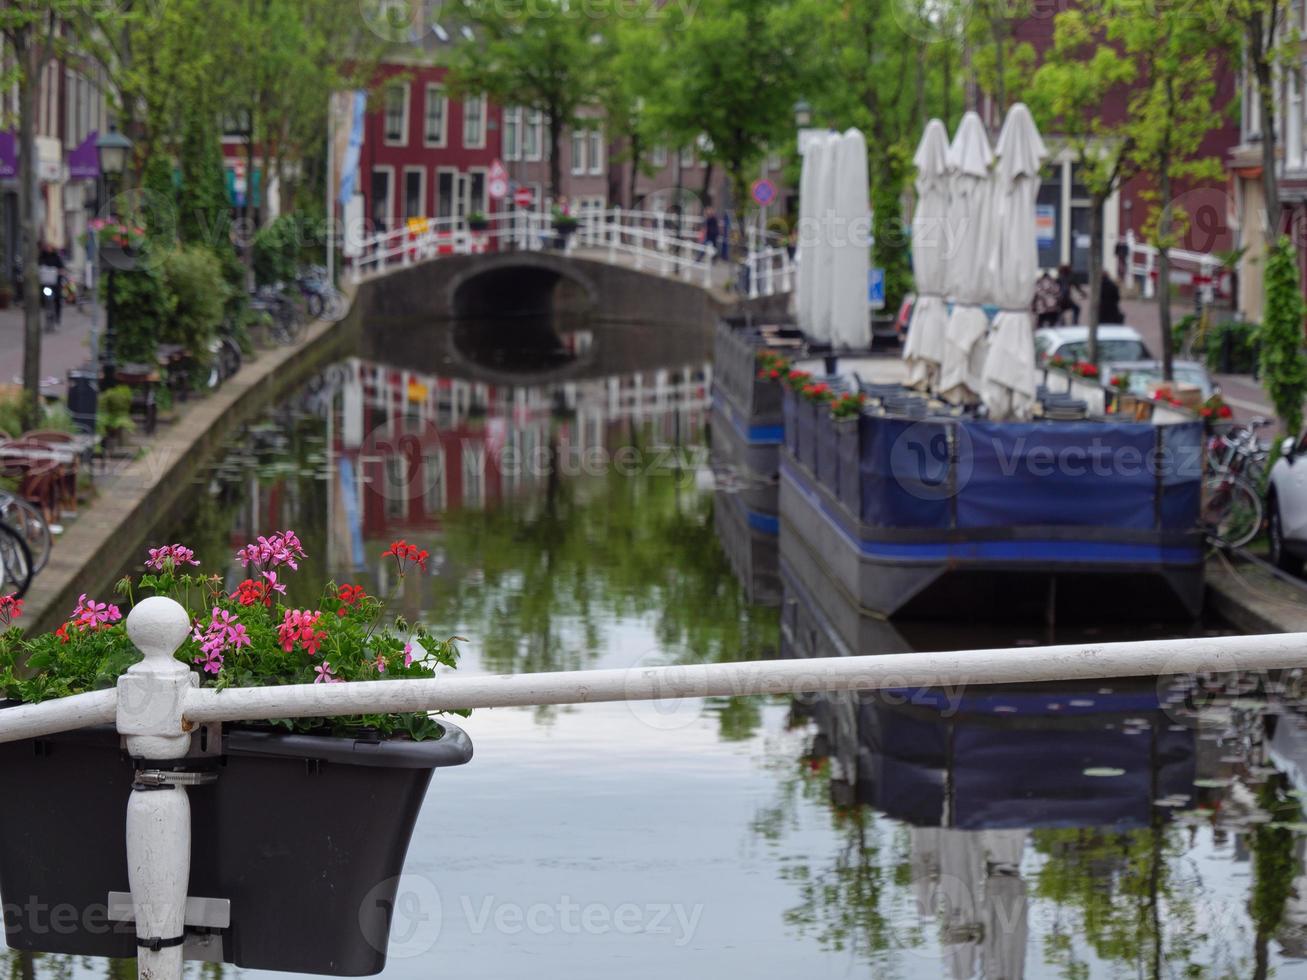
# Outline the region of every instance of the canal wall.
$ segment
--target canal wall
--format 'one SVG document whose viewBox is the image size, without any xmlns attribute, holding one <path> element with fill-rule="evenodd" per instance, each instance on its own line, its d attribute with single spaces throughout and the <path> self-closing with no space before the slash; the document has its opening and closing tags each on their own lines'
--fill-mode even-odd
<svg viewBox="0 0 1307 980">
<path fill-rule="evenodd" d="M 190 401 L 174 424 L 161 425 L 138 457 L 123 464 L 109 463 L 109 473 L 96 476 L 97 494 L 56 541 L 47 566 L 34 580 L 25 600 L 23 623 L 29 634 L 54 630 L 68 617 L 82 592 L 101 601 L 112 601 L 113 579 L 134 554 L 144 559 L 147 546 L 160 544 L 152 538 L 160 526 L 182 510 L 197 489 L 196 479 L 223 441 L 272 402 L 296 389 L 326 364 L 353 352 L 361 324 L 357 303 L 340 322 L 320 321 L 309 325 L 301 345 L 264 350 L 215 392 L 200 400 Z"/>
</svg>

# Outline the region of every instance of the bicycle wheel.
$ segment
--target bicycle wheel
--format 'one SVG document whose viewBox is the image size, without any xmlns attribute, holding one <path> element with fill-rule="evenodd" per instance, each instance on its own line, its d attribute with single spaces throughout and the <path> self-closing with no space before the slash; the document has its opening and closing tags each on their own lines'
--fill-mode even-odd
<svg viewBox="0 0 1307 980">
<path fill-rule="evenodd" d="M 331 287 L 327 296 L 325 309 L 323 315 L 325 319 L 335 322 L 341 320 L 348 314 L 349 304 L 344 294 L 340 290 Z"/>
<path fill-rule="evenodd" d="M 303 332 L 304 324 L 299 312 L 291 302 L 283 302 L 278 305 L 278 318 L 280 322 L 284 339 L 283 343 L 288 345 L 297 343 Z"/>
<path fill-rule="evenodd" d="M 48 524 L 38 509 L 16 495 L 6 492 L 0 492 L 0 522 L 17 531 L 27 544 L 31 554 L 34 573 L 42 571 L 49 559 L 52 539 Z"/>
<path fill-rule="evenodd" d="M 1202 522 L 1213 539 L 1227 547 L 1241 547 L 1253 539 L 1261 529 L 1263 513 L 1262 503 L 1253 487 L 1243 479 L 1227 475 L 1219 475 L 1206 479 L 1203 490 Z"/>
<path fill-rule="evenodd" d="M 30 549 L 16 531 L 6 525 L 0 525 L 0 592 L 22 598 L 27 592 L 34 574 Z"/>
<path fill-rule="evenodd" d="M 322 317 L 324 310 L 324 299 L 322 294 L 318 292 L 310 292 L 306 294 L 306 308 L 309 319 L 316 320 Z"/>
</svg>

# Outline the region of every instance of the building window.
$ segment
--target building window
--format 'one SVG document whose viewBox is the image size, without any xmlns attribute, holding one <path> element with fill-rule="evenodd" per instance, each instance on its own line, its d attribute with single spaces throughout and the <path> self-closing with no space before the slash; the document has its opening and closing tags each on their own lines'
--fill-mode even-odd
<svg viewBox="0 0 1307 980">
<path fill-rule="evenodd" d="M 428 83 L 425 94 L 425 118 L 424 141 L 428 147 L 445 147 L 447 140 L 447 98 L 441 85 Z"/>
<path fill-rule="evenodd" d="M 589 132 L 589 152 L 588 165 L 589 173 L 593 175 L 602 175 L 604 168 L 604 151 L 603 134 L 601 130 L 596 129 Z"/>
<path fill-rule="evenodd" d="M 529 110 L 524 137 L 524 158 L 528 161 L 538 161 L 542 160 L 543 134 L 543 115 L 541 110 Z"/>
<path fill-rule="evenodd" d="M 658 144 L 653 147 L 651 154 L 651 162 L 654 167 L 661 168 L 666 167 L 668 160 L 668 151 L 666 145 Z"/>
<path fill-rule="evenodd" d="M 468 198 L 467 207 L 469 213 L 479 211 L 483 213 L 488 213 L 487 184 L 487 171 L 483 168 L 468 168 Z"/>
<path fill-rule="evenodd" d="M 424 170 L 420 168 L 406 168 L 404 174 L 404 219 L 426 217 L 425 201 Z"/>
<path fill-rule="evenodd" d="M 392 167 L 377 167 L 372 170 L 371 185 L 372 221 L 377 231 L 389 230 L 392 209 L 391 204 L 391 193 Z"/>
<path fill-rule="evenodd" d="M 463 142 L 465 148 L 483 148 L 485 144 L 485 117 L 486 101 L 484 96 L 474 96 L 464 101 Z"/>
<path fill-rule="evenodd" d="M 586 145 L 586 135 L 584 131 L 577 130 L 572 133 L 571 148 L 571 174 L 576 175 L 581 175 L 585 173 Z"/>
<path fill-rule="evenodd" d="M 516 161 L 521 159 L 522 155 L 521 141 L 522 137 L 521 127 L 522 119 L 522 111 L 520 107 L 503 110 L 503 143 L 502 150 L 503 158 L 507 161 Z"/>
<path fill-rule="evenodd" d="M 684 147 L 680 150 L 679 157 L 679 163 L 681 168 L 685 169 L 692 168 L 695 164 L 694 153 L 694 149 L 691 145 L 690 147 Z"/>
<path fill-rule="evenodd" d="M 387 87 L 385 94 L 385 118 L 384 141 L 390 145 L 407 145 L 408 88 L 407 84 L 394 84 Z"/>
<path fill-rule="evenodd" d="M 441 218 L 451 218 L 454 213 L 454 206 L 456 175 L 456 170 L 442 168 L 437 171 L 437 184 L 436 217 Z"/>
<path fill-rule="evenodd" d="M 447 507 L 447 491 L 445 477 L 445 454 L 443 446 L 438 446 L 423 455 L 424 481 L 424 499 L 425 509 L 428 514 L 436 514 L 441 512 Z"/>
</svg>

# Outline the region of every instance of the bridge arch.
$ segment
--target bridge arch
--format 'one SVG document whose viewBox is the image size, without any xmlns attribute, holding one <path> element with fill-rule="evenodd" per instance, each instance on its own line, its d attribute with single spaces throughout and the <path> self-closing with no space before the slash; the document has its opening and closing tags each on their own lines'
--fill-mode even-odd
<svg viewBox="0 0 1307 980">
<path fill-rule="evenodd" d="M 593 279 L 576 263 L 562 256 L 543 252 L 512 252 L 483 256 L 451 277 L 446 287 L 447 307 L 455 316 L 464 317 L 529 315 L 538 316 L 560 312 L 587 313 L 598 310 L 601 300 L 601 291 Z"/>
</svg>

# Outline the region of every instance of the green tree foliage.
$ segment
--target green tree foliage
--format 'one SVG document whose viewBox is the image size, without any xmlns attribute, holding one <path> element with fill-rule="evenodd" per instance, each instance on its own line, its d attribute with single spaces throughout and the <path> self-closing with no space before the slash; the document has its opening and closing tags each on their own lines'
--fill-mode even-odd
<svg viewBox="0 0 1307 980">
<path fill-rule="evenodd" d="M 1158 248 L 1159 306 L 1164 377 L 1171 380 L 1172 345 L 1169 249 L 1177 247 L 1188 225 L 1188 216 L 1173 198 L 1176 181 L 1222 178 L 1221 161 L 1198 156 L 1202 140 L 1219 121 L 1215 107 L 1211 23 L 1190 0 L 1109 0 L 1104 7 L 1108 19 L 1107 40 L 1117 45 L 1138 67 L 1127 110 L 1128 121 L 1120 135 L 1131 143 L 1129 157 L 1136 169 L 1153 176 L 1157 184 L 1149 196 L 1149 212 L 1145 225 L 1146 235 Z"/>
<path fill-rule="evenodd" d="M 468 2 L 452 12 L 472 31 L 473 39 L 457 45 L 450 61 L 450 87 L 460 96 L 484 94 L 501 105 L 540 110 L 547 125 L 551 196 L 557 201 L 561 193 L 561 148 L 564 131 L 578 122 L 580 108 L 597 100 L 600 89 L 600 66 L 606 17 L 593 6 L 570 4 L 564 0 L 539 0 L 527 5 Z"/>
<path fill-rule="evenodd" d="M 210 112 L 194 111 L 188 113 L 180 151 L 181 186 L 178 193 L 178 231 L 182 242 L 205 245 L 217 252 L 230 250 L 230 213 L 217 117 Z"/>
<path fill-rule="evenodd" d="M 170 252 L 162 262 L 163 285 L 171 297 L 171 315 L 160 329 L 160 341 L 184 345 L 191 352 L 193 361 L 201 367 L 208 367 L 208 347 L 222 321 L 227 292 L 218 258 L 208 247 L 201 245 L 182 245 Z"/>
<path fill-rule="evenodd" d="M 1138 74 L 1134 60 L 1125 56 L 1117 46 L 1102 43 L 1107 31 L 1107 13 L 1105 0 L 1091 0 L 1076 8 L 1060 12 L 1055 19 L 1054 43 L 1034 77 L 1031 101 L 1044 129 L 1055 129 L 1073 155 L 1077 178 L 1090 194 L 1089 296 L 1086 321 L 1089 327 L 1088 360 L 1098 362 L 1099 283 L 1102 273 L 1104 203 L 1135 174 L 1134 142 L 1127 123 L 1107 123 L 1102 110 L 1109 97 L 1120 97 Z"/>
<path fill-rule="evenodd" d="M 1303 351 L 1304 304 L 1297 266 L 1297 253 L 1287 237 L 1281 237 L 1268 253 L 1265 270 L 1266 305 L 1260 335 L 1260 373 L 1266 390 L 1287 434 L 1297 435 L 1302 429 L 1304 398 L 1307 394 L 1307 357 Z"/>
</svg>

